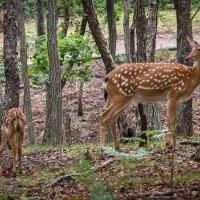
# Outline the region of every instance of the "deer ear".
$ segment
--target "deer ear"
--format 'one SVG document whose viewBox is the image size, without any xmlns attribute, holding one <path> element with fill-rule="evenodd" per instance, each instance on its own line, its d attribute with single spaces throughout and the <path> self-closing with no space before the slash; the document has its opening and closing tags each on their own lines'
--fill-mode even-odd
<svg viewBox="0 0 200 200">
<path fill-rule="evenodd" d="M 187 39 L 191 47 L 193 47 L 199 44 L 191 38 L 193 37 L 187 37 Z"/>
</svg>

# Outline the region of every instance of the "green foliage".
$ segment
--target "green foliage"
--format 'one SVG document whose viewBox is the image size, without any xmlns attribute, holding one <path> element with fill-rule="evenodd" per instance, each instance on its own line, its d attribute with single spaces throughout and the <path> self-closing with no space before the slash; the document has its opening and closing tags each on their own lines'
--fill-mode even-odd
<svg viewBox="0 0 200 200">
<path fill-rule="evenodd" d="M 167 60 L 169 60 L 170 56 L 169 50 L 165 49 L 161 49 L 157 51 L 156 51 L 155 55 L 155 59 L 158 61 Z"/>
<path fill-rule="evenodd" d="M 166 9 L 166 5 L 172 3 L 172 1 L 170 0 L 162 0 L 160 1 L 159 2 L 159 8 L 162 10 Z"/>
<path fill-rule="evenodd" d="M 140 137 L 142 140 L 140 142 L 139 146 L 142 147 L 147 146 L 148 141 L 150 141 L 154 142 L 159 143 L 163 141 L 165 136 L 166 136 L 166 132 L 165 132 L 161 130 L 152 130 L 150 131 L 143 131 L 140 133 Z"/>
<path fill-rule="evenodd" d="M 137 143 L 141 141 L 141 138 L 135 137 L 130 138 L 122 137 L 120 139 L 120 143 L 125 144 L 129 143 L 127 144 L 133 144 Z"/>
<path fill-rule="evenodd" d="M 22 200 L 36 200 L 36 198 L 34 197 L 27 197 L 23 194 L 20 198 Z"/>
<path fill-rule="evenodd" d="M 98 199 L 105 200 L 111 200 L 113 199 L 111 191 L 110 192 L 111 187 L 106 184 L 105 184 L 98 180 L 99 175 L 95 171 L 92 165 L 91 161 L 87 160 L 84 155 L 81 155 L 80 158 L 80 162 L 78 166 L 77 165 L 77 169 L 80 174 L 81 175 L 76 177 L 78 182 L 80 182 L 90 189 L 90 193 L 91 197 L 92 200 L 100 200 Z"/>
<path fill-rule="evenodd" d="M 95 44 L 90 42 L 91 38 L 87 37 L 74 33 L 69 36 L 65 37 L 58 37 L 58 49 L 59 53 L 60 63 L 64 77 L 67 80 L 78 77 L 82 77 L 85 81 L 89 81 L 92 78 L 93 74 L 92 70 L 90 69 L 90 65 L 93 60 L 92 55 L 96 49 Z M 36 40 L 36 52 L 32 59 L 32 63 L 29 67 L 30 76 L 35 84 L 47 83 L 49 79 L 49 63 L 48 56 L 47 41 L 46 36 L 42 36 Z M 72 68 L 74 64 L 76 68 Z"/>
<path fill-rule="evenodd" d="M 10 197 L 6 194 L 4 195 L 0 195 L 0 200 L 10 200 Z"/>
<path fill-rule="evenodd" d="M 123 56 L 119 54 L 118 53 L 115 57 L 115 62 L 118 63 L 123 63 L 125 60 Z"/>
<path fill-rule="evenodd" d="M 117 157 L 131 159 L 135 159 L 143 157 L 149 154 L 150 152 L 148 151 L 144 148 L 140 148 L 136 150 L 132 151 L 131 151 L 128 153 L 123 152 L 119 152 L 110 147 L 105 147 L 104 149 L 105 153 L 111 156 L 115 156 Z"/>
</svg>

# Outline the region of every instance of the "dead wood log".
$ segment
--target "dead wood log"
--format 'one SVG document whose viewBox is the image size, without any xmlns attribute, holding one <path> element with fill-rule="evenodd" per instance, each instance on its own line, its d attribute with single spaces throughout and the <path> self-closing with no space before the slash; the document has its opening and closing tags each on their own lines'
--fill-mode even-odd
<svg viewBox="0 0 200 200">
<path fill-rule="evenodd" d="M 74 176 L 78 176 L 80 174 L 66 174 L 64 175 L 59 177 L 55 179 L 49 183 L 43 186 L 43 188 L 45 188 L 53 186 L 63 181 L 68 179 L 72 179 Z"/>
<path fill-rule="evenodd" d="M 194 141 L 186 140 L 179 143 L 182 145 L 194 145 L 195 146 L 200 145 L 200 141 Z"/>
<path fill-rule="evenodd" d="M 117 158 L 110 158 L 110 159 L 106 161 L 100 165 L 95 167 L 92 168 L 96 170 L 101 170 L 99 169 L 103 168 L 117 160 Z"/>
</svg>

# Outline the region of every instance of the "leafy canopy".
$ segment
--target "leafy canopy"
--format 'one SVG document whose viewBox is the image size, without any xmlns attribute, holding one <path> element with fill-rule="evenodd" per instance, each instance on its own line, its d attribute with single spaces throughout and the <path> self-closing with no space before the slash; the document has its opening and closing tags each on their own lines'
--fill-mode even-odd
<svg viewBox="0 0 200 200">
<path fill-rule="evenodd" d="M 85 81 L 89 81 L 93 74 L 91 68 L 90 70 L 90 65 L 93 60 L 92 54 L 96 51 L 96 47 L 94 43 L 91 42 L 91 38 L 75 33 L 65 37 L 58 37 L 58 49 L 59 53 L 60 65 L 62 69 L 63 79 L 67 80 L 78 77 L 82 77 Z M 44 83 L 49 81 L 49 72 L 50 74 L 49 67 L 48 53 L 47 44 L 47 40 L 46 36 L 42 36 L 36 40 L 36 52 L 32 59 L 32 64 L 29 65 L 29 70 L 30 76 L 35 84 L 39 84 Z"/>
</svg>

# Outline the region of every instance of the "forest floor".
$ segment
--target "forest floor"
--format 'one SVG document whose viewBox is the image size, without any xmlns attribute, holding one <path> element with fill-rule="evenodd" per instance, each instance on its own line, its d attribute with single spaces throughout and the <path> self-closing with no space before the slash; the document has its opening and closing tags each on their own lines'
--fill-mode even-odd
<svg viewBox="0 0 200 200">
<path fill-rule="evenodd" d="M 71 143 L 67 145 L 64 141 L 64 149 L 61 153 L 60 149 L 47 146 L 40 146 L 45 124 L 45 91 L 43 87 L 39 86 L 31 86 L 31 93 L 34 123 L 36 131 L 36 136 L 37 146 L 31 147 L 25 142 L 23 150 L 23 173 L 15 178 L 12 177 L 12 173 L 4 168 L 0 168 L 0 199 L 22 199 L 26 200 L 31 199 L 36 199 L 47 200 L 52 199 L 87 200 L 91 199 L 100 200 L 106 200 L 115 199 L 119 200 L 144 199 L 200 199 L 200 163 L 194 161 L 190 158 L 196 151 L 197 147 L 189 145 L 180 145 L 180 141 L 185 140 L 178 136 L 177 148 L 174 153 L 168 151 L 162 139 L 160 143 L 155 141 L 149 142 L 148 147 L 144 149 L 138 148 L 138 142 L 135 141 L 122 145 L 123 153 L 118 153 L 112 150 L 114 145 L 110 144 L 102 151 L 99 146 L 99 134 L 100 130 L 99 121 L 99 115 L 105 109 L 103 95 L 103 85 L 105 73 L 103 64 L 101 60 L 97 60 L 92 66 L 94 73 L 94 78 L 89 82 L 84 84 L 83 105 L 83 116 L 78 116 L 78 95 L 80 79 L 70 80 L 65 86 L 63 92 L 63 104 L 64 116 L 67 112 L 71 119 Z M 193 128 L 194 136 L 186 139 L 193 140 L 200 140 L 200 128 L 199 124 L 200 118 L 200 88 L 198 88 L 193 95 Z M 128 127 L 135 126 L 136 117 L 133 113 L 134 107 L 131 105 L 125 112 L 128 119 Z M 163 129 L 166 129 L 166 108 L 165 103 L 160 103 Z M 4 166 L 8 164 L 7 153 L 5 150 L 0 159 L 0 164 L 2 160 L 7 160 Z M 162 36 L 167 42 L 168 34 Z M 120 46 L 118 42 L 118 49 L 123 48 L 122 41 Z M 23 95 L 21 91 L 21 100 Z"/>
</svg>

